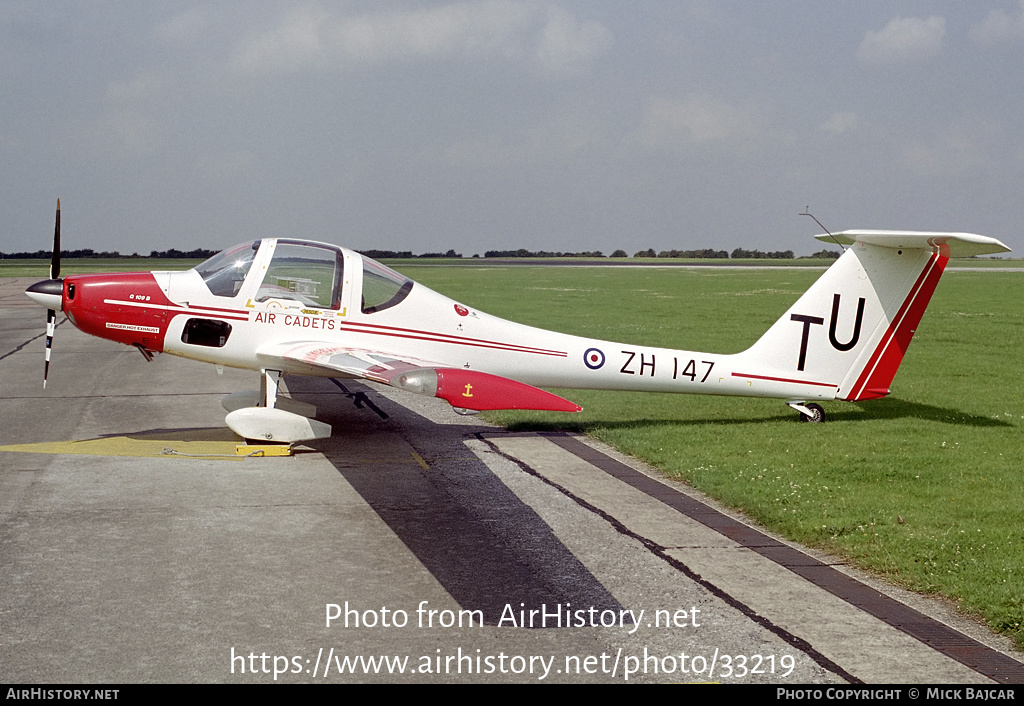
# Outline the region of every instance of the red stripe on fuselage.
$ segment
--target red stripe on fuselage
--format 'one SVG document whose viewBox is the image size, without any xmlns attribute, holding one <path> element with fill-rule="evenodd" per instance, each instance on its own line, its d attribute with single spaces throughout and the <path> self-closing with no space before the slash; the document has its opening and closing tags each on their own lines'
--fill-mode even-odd
<svg viewBox="0 0 1024 706">
<path fill-rule="evenodd" d="M 798 384 L 836 388 L 838 386 L 832 383 L 827 383 L 783 378 L 741 373 L 732 373 L 733 377 L 757 379 L 760 380 Z"/>
<path fill-rule="evenodd" d="M 465 346 L 489 348 L 514 352 L 526 353 L 559 357 L 567 357 L 567 352 L 536 348 L 474 338 L 455 336 L 447 334 L 388 326 L 350 322 L 346 322 L 340 325 L 340 330 L 356 333 L 438 342 Z"/>
<path fill-rule="evenodd" d="M 124 306 L 161 311 L 170 311 L 176 314 L 187 314 L 239 321 L 249 321 L 248 313 L 240 313 L 235 310 L 213 309 L 206 307 L 189 306 L 185 307 L 177 304 L 167 305 L 154 304 L 112 299 L 105 299 L 103 304 Z"/>
<path fill-rule="evenodd" d="M 482 345 L 505 348 L 511 350 L 564 357 L 568 356 L 566 352 L 519 345 L 456 335 L 368 323 L 345 321 L 344 326 L 369 329 L 371 331 L 359 331 L 366 333 L 377 333 L 381 335 L 392 335 L 387 332 L 395 331 L 405 337 L 411 334 L 432 337 L 426 340 L 432 340 L 470 345 Z"/>
<path fill-rule="evenodd" d="M 418 340 L 515 352 L 558 357 L 568 357 L 568 352 L 533 347 L 484 339 L 386 325 L 342 320 L 338 322 L 338 331 L 343 332 Z M 221 309 L 220 312 L 230 312 L 247 321 L 250 315 L 250 311 L 242 311 Z M 219 318 L 231 319 L 229 313 L 218 313 Z M 202 307 L 192 306 L 191 309 L 198 309 Z"/>
<path fill-rule="evenodd" d="M 946 253 L 934 253 L 922 271 L 907 297 L 883 336 L 846 400 L 875 399 L 886 394 L 926 308 L 949 259 Z"/>
<path fill-rule="evenodd" d="M 221 315 L 247 315 L 247 311 L 242 309 L 242 311 L 235 309 L 214 307 L 197 305 L 189 305 L 189 309 L 205 312 L 215 312 Z"/>
</svg>

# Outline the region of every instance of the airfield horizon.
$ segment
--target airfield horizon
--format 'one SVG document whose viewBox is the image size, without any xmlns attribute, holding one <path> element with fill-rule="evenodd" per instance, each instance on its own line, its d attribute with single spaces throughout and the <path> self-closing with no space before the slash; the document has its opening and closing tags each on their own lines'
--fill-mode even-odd
<svg viewBox="0 0 1024 706">
<path fill-rule="evenodd" d="M 414 258 L 378 258 L 379 262 L 394 268 L 423 266 L 428 267 L 601 267 L 631 269 L 646 268 L 709 268 L 780 269 L 791 268 L 825 270 L 834 260 L 806 257 L 787 259 L 749 258 L 667 258 L 627 257 L 623 258 L 601 257 L 544 257 L 510 258 L 502 257 Z M 174 271 L 190 269 L 201 263 L 203 259 L 132 257 L 110 258 L 75 258 L 63 257 L 62 262 L 62 274 L 80 274 L 135 271 Z M 47 277 L 50 259 L 0 259 L 0 277 Z M 946 270 L 951 271 L 974 268 L 1024 270 L 1024 258 L 978 257 L 951 260 Z"/>
</svg>

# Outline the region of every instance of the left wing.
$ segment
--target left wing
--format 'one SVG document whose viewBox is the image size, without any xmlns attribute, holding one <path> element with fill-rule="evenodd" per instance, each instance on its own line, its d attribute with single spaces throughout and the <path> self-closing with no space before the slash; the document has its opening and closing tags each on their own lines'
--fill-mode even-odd
<svg viewBox="0 0 1024 706">
<path fill-rule="evenodd" d="M 408 391 L 443 398 L 458 410 L 477 410 L 520 409 L 577 412 L 583 409 L 569 400 L 518 381 L 474 370 L 450 367 L 440 363 L 407 357 L 399 358 L 383 352 L 327 345 L 308 341 L 266 345 L 257 349 L 257 358 L 267 369 L 280 369 L 287 373 L 366 379 Z"/>
</svg>

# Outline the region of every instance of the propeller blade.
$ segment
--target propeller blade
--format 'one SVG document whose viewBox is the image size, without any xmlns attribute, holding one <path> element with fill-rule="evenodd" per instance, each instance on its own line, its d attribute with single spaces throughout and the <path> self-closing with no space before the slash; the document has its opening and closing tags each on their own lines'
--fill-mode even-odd
<svg viewBox="0 0 1024 706">
<path fill-rule="evenodd" d="M 45 389 L 47 383 L 53 337 L 54 337 L 56 323 L 56 311 L 52 309 L 47 309 L 47 329 L 45 353 L 43 388 Z"/>
<path fill-rule="evenodd" d="M 61 221 L 60 206 L 60 201 L 58 197 L 56 210 L 54 239 L 49 276 L 51 280 L 59 278 L 60 270 L 60 225 Z"/>
<path fill-rule="evenodd" d="M 60 282 L 60 288 L 63 289 L 63 282 L 58 280 L 60 272 L 60 228 L 61 224 L 60 201 L 58 197 L 56 209 L 54 239 L 49 275 L 51 283 Z M 43 388 L 46 388 L 50 363 L 52 344 L 55 331 L 57 314 L 55 308 L 47 308 L 47 325 L 44 370 Z"/>
</svg>

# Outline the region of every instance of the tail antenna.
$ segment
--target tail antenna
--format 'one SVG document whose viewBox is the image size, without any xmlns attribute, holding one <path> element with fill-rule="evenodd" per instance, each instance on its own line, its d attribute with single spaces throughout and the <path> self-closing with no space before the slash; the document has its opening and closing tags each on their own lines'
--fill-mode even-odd
<svg viewBox="0 0 1024 706">
<path fill-rule="evenodd" d="M 833 235 L 814 215 L 809 212 L 809 207 L 805 205 L 805 211 L 798 215 L 811 217 L 819 227 L 827 233 L 832 240 L 844 250 L 846 250 L 846 246 L 839 242 Z"/>
</svg>

